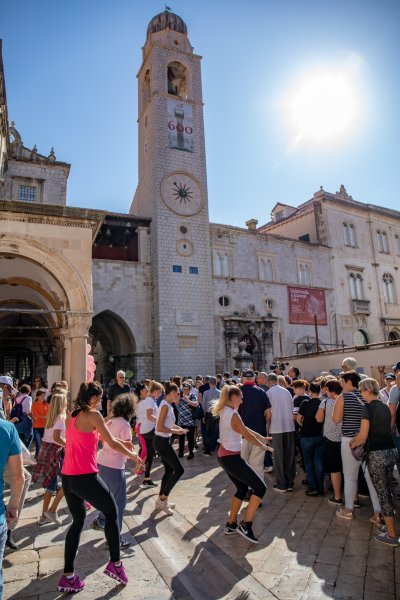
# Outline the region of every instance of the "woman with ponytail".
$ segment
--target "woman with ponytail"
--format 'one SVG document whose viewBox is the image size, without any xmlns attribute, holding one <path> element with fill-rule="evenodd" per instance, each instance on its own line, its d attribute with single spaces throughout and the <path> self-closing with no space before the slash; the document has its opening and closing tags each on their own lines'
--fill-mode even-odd
<svg viewBox="0 0 400 600">
<path fill-rule="evenodd" d="M 231 501 L 229 518 L 224 531 L 227 536 L 238 533 L 252 543 L 257 544 L 258 540 L 252 530 L 252 522 L 257 510 L 266 491 L 266 484 L 247 462 L 241 456 L 242 438 L 265 451 L 274 451 L 266 444 L 271 438 L 263 436 L 245 426 L 237 410 L 242 403 L 242 391 L 237 385 L 224 385 L 219 398 L 215 402 L 212 407 L 212 415 L 220 418 L 220 445 L 218 451 L 218 461 L 229 478 L 236 487 L 236 492 Z M 253 490 L 243 519 L 238 525 L 237 521 L 238 515 L 249 488 Z"/>
<path fill-rule="evenodd" d="M 99 439 L 107 443 L 109 447 L 141 465 L 141 460 L 132 450 L 132 442 L 116 440 L 107 427 L 99 410 L 102 397 L 102 388 L 99 382 L 82 383 L 71 414 L 67 419 L 65 456 L 62 471 L 62 479 L 65 496 L 73 521 L 66 535 L 64 561 L 64 573 L 58 584 L 58 591 L 70 593 L 80 592 L 86 584 L 74 572 L 74 563 L 86 515 L 85 499 L 105 516 L 105 534 L 110 552 L 110 560 L 103 573 L 125 585 L 129 582 L 120 558 L 120 532 L 117 505 L 109 489 L 98 474 L 97 451 Z"/>
<path fill-rule="evenodd" d="M 172 434 L 185 435 L 188 430 L 175 425 L 175 415 L 172 407 L 172 403 L 179 404 L 180 391 L 178 386 L 174 383 L 165 382 L 165 397 L 158 406 L 154 440 L 154 447 L 160 456 L 165 470 L 161 483 L 160 490 L 160 494 L 155 503 L 155 509 L 164 511 L 168 516 L 173 514 L 173 509 L 175 505 L 169 503 L 168 498 L 171 491 L 185 471 L 184 470 L 178 457 L 170 441 Z"/>
</svg>

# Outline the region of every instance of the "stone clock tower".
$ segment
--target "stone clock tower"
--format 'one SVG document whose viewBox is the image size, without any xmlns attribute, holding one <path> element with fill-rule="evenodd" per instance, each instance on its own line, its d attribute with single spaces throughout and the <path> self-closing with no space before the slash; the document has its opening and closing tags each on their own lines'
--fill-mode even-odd
<svg viewBox="0 0 400 600">
<path fill-rule="evenodd" d="M 201 57 L 195 54 L 187 36 L 187 27 L 179 16 L 167 11 L 153 18 L 148 26 L 142 64 L 138 74 L 139 110 L 139 180 L 131 210 L 134 215 L 151 217 L 151 256 L 153 291 L 153 333 L 154 345 L 153 376 L 163 379 L 176 374 L 215 373 L 215 361 L 210 232 L 208 210 L 206 166 L 200 62 Z"/>
</svg>

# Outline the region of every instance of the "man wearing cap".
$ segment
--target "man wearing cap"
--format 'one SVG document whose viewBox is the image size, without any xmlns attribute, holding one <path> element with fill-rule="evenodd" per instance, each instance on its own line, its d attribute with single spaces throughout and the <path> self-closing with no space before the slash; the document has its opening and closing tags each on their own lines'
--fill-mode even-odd
<svg viewBox="0 0 400 600">
<path fill-rule="evenodd" d="M 384 378 L 385 382 L 385 386 L 380 390 L 378 398 L 383 402 L 386 404 L 388 404 L 390 392 L 393 385 L 395 383 L 396 377 L 393 373 L 387 373 Z"/>
<path fill-rule="evenodd" d="M 7 409 L 7 405 L 11 400 L 12 395 L 16 396 L 18 394 L 18 390 L 13 387 L 13 381 L 11 377 L 2 375 L 0 378 L 0 389 L 2 393 L 1 397 L 0 408 L 0 418 L 6 419 Z"/>
<path fill-rule="evenodd" d="M 265 437 L 267 434 L 271 417 L 271 405 L 265 391 L 255 384 L 255 374 L 253 370 L 249 368 L 242 371 L 242 392 L 243 400 L 239 410 L 244 425 L 253 431 Z M 263 480 L 264 460 L 265 450 L 254 445 L 243 439 L 242 441 L 241 456 Z"/>
<path fill-rule="evenodd" d="M 205 425 L 204 454 L 206 456 L 211 456 L 211 450 L 214 449 L 218 435 L 217 434 L 217 430 L 218 420 L 211 414 L 212 403 L 219 398 L 220 392 L 216 387 L 217 379 L 213 376 L 208 376 L 209 389 L 204 391 L 201 401 L 202 407 L 205 415 L 203 421 Z"/>
<path fill-rule="evenodd" d="M 400 362 L 396 362 L 398 363 L 395 365 L 393 365 L 392 370 L 395 375 L 397 375 L 398 372 L 400 372 Z"/>
</svg>

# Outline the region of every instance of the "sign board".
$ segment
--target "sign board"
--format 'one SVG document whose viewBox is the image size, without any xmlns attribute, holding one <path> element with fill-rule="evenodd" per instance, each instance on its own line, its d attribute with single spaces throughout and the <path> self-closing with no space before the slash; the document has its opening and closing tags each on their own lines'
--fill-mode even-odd
<svg viewBox="0 0 400 600">
<path fill-rule="evenodd" d="M 191 325 L 189 326 L 195 325 L 199 325 L 199 316 L 198 312 L 192 311 L 188 311 L 176 310 L 176 324 L 179 325 Z"/>
<path fill-rule="evenodd" d="M 289 310 L 289 323 L 294 324 L 314 325 L 314 315 L 317 316 L 317 325 L 327 325 L 327 317 L 325 297 L 325 291 L 320 289 L 316 289 L 293 287 L 288 286 Z"/>
<path fill-rule="evenodd" d="M 177 100 L 167 99 L 167 123 L 169 144 L 170 148 L 181 150 L 189 152 L 194 152 L 194 140 L 193 117 L 193 108 L 191 104 Z"/>
</svg>

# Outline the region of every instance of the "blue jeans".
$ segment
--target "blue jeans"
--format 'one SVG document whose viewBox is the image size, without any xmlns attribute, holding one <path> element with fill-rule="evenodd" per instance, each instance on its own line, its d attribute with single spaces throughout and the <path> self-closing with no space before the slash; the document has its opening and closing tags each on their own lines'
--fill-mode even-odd
<svg viewBox="0 0 400 600">
<path fill-rule="evenodd" d="M 7 538 L 7 524 L 5 519 L 4 518 L 4 522 L 0 524 L 0 600 L 2 600 L 3 596 L 3 574 L 2 570 L 3 558 L 6 540 Z"/>
<path fill-rule="evenodd" d="M 308 488 L 318 489 L 318 493 L 323 494 L 324 490 L 324 444 L 322 436 L 317 436 L 315 437 L 301 437 L 301 445 L 303 453 L 303 457 L 308 483 Z"/>
<path fill-rule="evenodd" d="M 100 477 L 109 488 L 115 500 L 118 510 L 118 519 L 120 532 L 121 533 L 123 516 L 127 500 L 126 495 L 126 484 L 125 469 L 119 469 L 107 467 L 100 464 L 98 465 Z M 103 513 L 99 511 L 98 520 L 99 524 L 103 527 L 105 526 L 106 519 Z"/>
<path fill-rule="evenodd" d="M 34 428 L 33 431 L 34 440 L 35 444 L 35 458 L 37 458 L 41 445 L 42 440 L 44 433 L 44 428 Z"/>
</svg>

